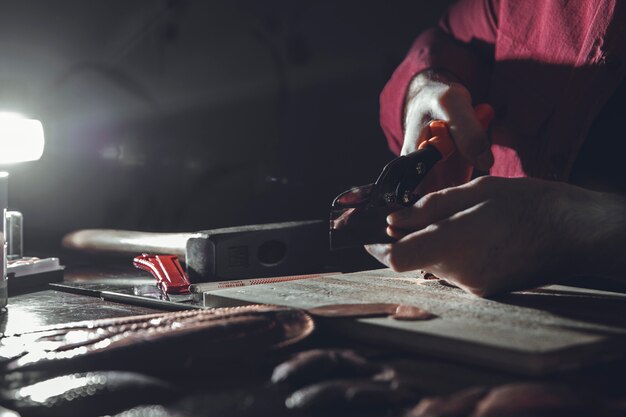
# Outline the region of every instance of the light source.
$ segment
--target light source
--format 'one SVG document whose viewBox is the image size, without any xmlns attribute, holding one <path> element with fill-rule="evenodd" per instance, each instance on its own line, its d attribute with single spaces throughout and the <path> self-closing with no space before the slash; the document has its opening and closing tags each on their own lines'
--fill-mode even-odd
<svg viewBox="0 0 626 417">
<path fill-rule="evenodd" d="M 37 160 L 42 156 L 45 142 L 43 127 L 40 121 L 27 118 L 18 114 L 10 113 L 0 113 L 0 164 L 9 164 Z M 8 299 L 7 278 L 7 249 L 6 234 L 7 230 L 6 217 L 8 206 L 8 173 L 0 170 L 0 219 L 1 223 L 0 250 L 0 308 L 5 307 Z"/>
<path fill-rule="evenodd" d="M 0 164 L 8 164 L 28 161 L 32 161 L 40 159 L 43 153 L 45 141 L 43 127 L 39 120 L 29 119 L 14 113 L 0 113 Z"/>
</svg>

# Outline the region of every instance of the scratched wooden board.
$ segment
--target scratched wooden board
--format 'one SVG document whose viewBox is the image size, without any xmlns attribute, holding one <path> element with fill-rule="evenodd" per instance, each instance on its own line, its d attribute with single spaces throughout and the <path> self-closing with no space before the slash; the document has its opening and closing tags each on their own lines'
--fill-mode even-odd
<svg viewBox="0 0 626 417">
<path fill-rule="evenodd" d="M 597 362 L 623 357 L 626 353 L 626 295 L 564 286 L 552 286 L 510 294 L 494 299 L 483 299 L 442 284 L 435 280 L 426 280 L 418 273 L 401 274 L 384 269 L 321 278 L 219 290 L 204 294 L 205 306 L 238 305 L 248 303 L 270 303 L 302 308 L 341 303 L 368 303 L 377 302 L 410 304 L 427 309 L 438 316 L 435 320 L 411 322 L 397 321 L 390 318 L 338 319 L 331 321 L 330 326 L 341 335 L 363 341 L 484 366 L 531 375 L 541 375 L 560 370 L 582 367 Z"/>
</svg>

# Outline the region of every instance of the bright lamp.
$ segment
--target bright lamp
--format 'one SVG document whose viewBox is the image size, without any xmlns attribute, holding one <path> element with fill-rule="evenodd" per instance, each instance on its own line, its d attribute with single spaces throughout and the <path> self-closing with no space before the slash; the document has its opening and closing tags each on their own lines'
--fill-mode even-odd
<svg viewBox="0 0 626 417">
<path fill-rule="evenodd" d="M 0 166 L 8 164 L 37 160 L 41 158 L 44 148 L 44 131 L 40 121 L 26 118 L 17 114 L 9 113 L 0 113 Z M 8 173 L 0 171 L 0 309 L 5 307 L 8 299 L 7 272 L 6 214 L 8 207 Z"/>
<path fill-rule="evenodd" d="M 10 164 L 18 162 L 32 161 L 40 159 L 43 153 L 45 141 L 43 127 L 40 121 L 32 119 L 28 119 L 19 115 L 10 113 L 0 113 L 0 164 Z"/>
</svg>

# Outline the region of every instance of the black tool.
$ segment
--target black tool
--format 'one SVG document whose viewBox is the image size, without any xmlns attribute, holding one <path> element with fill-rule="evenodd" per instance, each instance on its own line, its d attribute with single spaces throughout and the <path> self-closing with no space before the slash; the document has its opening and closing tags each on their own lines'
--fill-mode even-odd
<svg viewBox="0 0 626 417">
<path fill-rule="evenodd" d="M 386 233 L 387 224 L 386 218 L 390 213 L 413 205 L 420 197 L 415 189 L 439 160 L 445 159 L 455 151 L 454 143 L 448 132 L 447 124 L 442 121 L 432 121 L 428 127 L 436 135 L 421 143 L 418 150 L 393 160 L 385 166 L 375 183 L 352 188 L 338 195 L 332 203 L 330 223 L 330 246 L 332 250 L 359 246 L 376 243 L 391 243 L 396 241 Z"/>
</svg>

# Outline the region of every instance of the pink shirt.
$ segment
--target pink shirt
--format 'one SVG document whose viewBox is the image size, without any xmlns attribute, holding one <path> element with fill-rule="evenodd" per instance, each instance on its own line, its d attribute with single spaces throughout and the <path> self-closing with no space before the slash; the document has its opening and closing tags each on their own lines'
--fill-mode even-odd
<svg viewBox="0 0 626 417">
<path fill-rule="evenodd" d="M 399 153 L 403 139 L 403 110 L 405 94 L 412 77 L 426 69 L 443 69 L 457 76 L 471 91 L 475 103 L 488 102 L 497 110 L 491 134 L 495 162 L 491 170 L 492 175 L 510 177 L 529 176 L 562 180 L 566 179 L 592 123 L 626 72 L 626 3 L 613 0 L 462 0 L 450 8 L 440 21 L 438 27 L 426 31 L 417 38 L 405 59 L 395 71 L 381 94 L 381 124 L 393 152 Z"/>
</svg>

